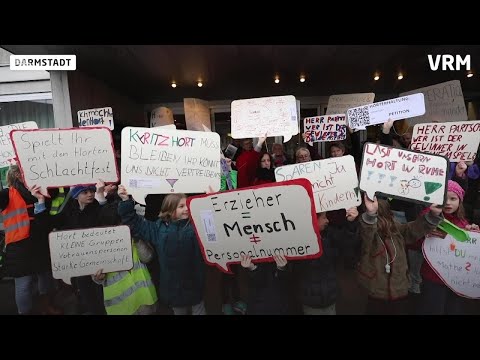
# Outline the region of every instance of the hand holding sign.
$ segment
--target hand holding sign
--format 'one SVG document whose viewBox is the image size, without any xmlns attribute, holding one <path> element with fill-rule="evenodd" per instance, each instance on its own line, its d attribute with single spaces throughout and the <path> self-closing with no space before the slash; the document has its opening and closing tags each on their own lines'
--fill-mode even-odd
<svg viewBox="0 0 480 360">
<path fill-rule="evenodd" d="M 45 197 L 41 192 L 41 187 L 37 185 L 32 185 L 29 189 L 29 190 L 34 197 L 38 199 L 40 203 L 43 203 L 45 201 Z"/>
<path fill-rule="evenodd" d="M 466 170 L 467 170 L 467 166 L 465 162 L 464 161 L 460 161 L 462 162 L 457 163 L 455 171 L 457 176 L 459 177 L 463 177 Z"/>
<path fill-rule="evenodd" d="M 353 207 L 346 210 L 346 215 L 347 221 L 352 222 L 357 218 L 359 214 L 358 211 L 357 207 Z"/>
<path fill-rule="evenodd" d="M 118 190 L 118 194 L 120 198 L 124 201 L 129 200 L 129 195 L 125 186 L 121 185 L 119 185 Z"/>
<path fill-rule="evenodd" d="M 475 224 L 470 224 L 472 225 L 467 225 L 466 228 L 466 230 L 471 231 L 477 231 L 479 230 L 479 226 Z"/>
<path fill-rule="evenodd" d="M 250 267 L 248 256 L 256 262 L 272 261 L 276 255 L 283 255 L 289 259 L 298 259 L 315 258 L 321 255 L 318 225 L 312 201 L 312 191 L 310 183 L 304 179 L 295 180 L 211 194 L 197 196 L 188 198 L 188 206 L 204 258 L 208 264 L 215 265 L 225 272 L 229 272 L 228 264 L 242 262 L 242 267 Z M 285 263 L 282 259 L 278 259 L 281 264 Z"/>
<path fill-rule="evenodd" d="M 376 196 L 373 196 L 373 200 L 370 200 L 366 192 L 364 195 L 364 201 L 367 213 L 370 215 L 374 215 L 377 214 L 378 208 L 378 202 Z"/>
<path fill-rule="evenodd" d="M 436 204 L 432 204 L 430 207 L 430 212 L 434 215 L 436 216 L 440 216 L 441 215 L 443 210 L 441 205 Z"/>
<path fill-rule="evenodd" d="M 103 273 L 103 269 L 99 269 L 93 276 L 93 279 L 98 282 L 103 282 L 105 280 L 106 274 Z"/>
</svg>

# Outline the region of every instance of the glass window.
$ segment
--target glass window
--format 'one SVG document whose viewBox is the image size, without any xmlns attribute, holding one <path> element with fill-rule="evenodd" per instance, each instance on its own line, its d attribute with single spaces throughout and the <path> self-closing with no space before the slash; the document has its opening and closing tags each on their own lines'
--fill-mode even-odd
<svg viewBox="0 0 480 360">
<path fill-rule="evenodd" d="M 5 102 L 1 102 L 8 99 L 3 99 L 0 95 L 0 126 L 30 121 L 35 121 L 39 128 L 53 128 L 54 126 L 53 106 L 52 99 L 36 99 Z"/>
</svg>

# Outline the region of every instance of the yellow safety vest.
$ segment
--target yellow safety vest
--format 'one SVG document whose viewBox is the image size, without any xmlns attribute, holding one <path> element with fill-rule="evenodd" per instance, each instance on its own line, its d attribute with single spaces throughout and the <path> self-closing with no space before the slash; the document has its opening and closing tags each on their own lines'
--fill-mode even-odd
<svg viewBox="0 0 480 360">
<path fill-rule="evenodd" d="M 66 197 L 64 188 L 60 186 L 58 195 L 52 200 L 51 206 L 50 215 L 55 215 L 58 213 L 61 206 L 65 200 Z"/>
<path fill-rule="evenodd" d="M 106 276 L 104 286 L 104 303 L 106 311 L 108 315 L 130 315 L 135 314 L 140 307 L 144 305 L 154 305 L 158 300 L 156 291 L 149 272 L 145 264 L 140 261 L 135 243 L 132 243 L 133 257 L 133 266 L 132 270 L 109 273 Z"/>
</svg>

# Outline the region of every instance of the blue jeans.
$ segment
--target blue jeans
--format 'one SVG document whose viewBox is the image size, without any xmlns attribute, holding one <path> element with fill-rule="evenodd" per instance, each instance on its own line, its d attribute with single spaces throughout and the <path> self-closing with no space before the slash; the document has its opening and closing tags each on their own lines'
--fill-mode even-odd
<svg viewBox="0 0 480 360">
<path fill-rule="evenodd" d="M 53 278 L 51 272 L 47 271 L 39 274 L 25 276 L 23 277 L 15 278 L 15 296 L 17 308 L 19 314 L 27 314 L 31 313 L 33 306 L 33 298 L 36 294 L 33 288 L 35 277 L 38 279 L 37 285 L 39 295 L 45 295 L 49 293 L 53 288 Z"/>
</svg>

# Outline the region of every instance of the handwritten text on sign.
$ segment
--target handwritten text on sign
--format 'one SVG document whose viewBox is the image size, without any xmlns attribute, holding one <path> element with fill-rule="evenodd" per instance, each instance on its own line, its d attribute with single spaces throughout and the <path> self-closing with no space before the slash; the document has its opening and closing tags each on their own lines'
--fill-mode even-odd
<svg viewBox="0 0 480 360">
<path fill-rule="evenodd" d="M 401 198 L 442 205 L 446 194 L 446 186 L 448 167 L 448 160 L 444 157 L 416 152 L 370 143 L 366 143 L 364 147 L 360 183 L 360 188 L 367 192 L 368 197 L 372 199 L 376 192 L 387 194 L 393 197 Z"/>
<path fill-rule="evenodd" d="M 473 161 L 476 157 L 480 141 L 480 121 L 467 121 L 463 122 L 435 123 L 428 123 L 416 124 L 413 129 L 412 140 L 410 148 L 418 151 L 442 155 L 448 158 L 453 162 L 466 161 Z"/>
<path fill-rule="evenodd" d="M 38 128 L 37 124 L 33 121 L 26 122 L 14 124 L 12 124 L 0 127 L 0 168 L 6 167 L 17 163 L 14 159 L 16 157 L 13 146 L 11 140 L 10 134 L 12 130 L 36 129 Z"/>
<path fill-rule="evenodd" d="M 337 114 L 333 115 L 328 115 L 312 117 L 306 117 L 304 120 L 304 124 L 305 142 L 311 145 L 314 142 L 337 141 L 344 140 L 346 139 L 346 118 L 345 114 Z"/>
<path fill-rule="evenodd" d="M 425 113 L 424 95 L 420 93 L 388 100 L 354 108 L 347 110 L 347 115 L 349 126 L 353 129 L 378 124 L 385 123 L 388 119 L 397 120 L 411 117 L 421 115 Z"/>
<path fill-rule="evenodd" d="M 464 97 L 462 91 L 460 80 L 454 80 L 447 82 L 406 92 L 400 94 L 400 96 L 404 96 L 416 93 L 423 93 L 425 98 L 425 114 L 410 119 L 409 122 L 412 126 L 417 123 L 422 123 L 436 121 L 440 122 L 461 121 L 466 121 L 468 117 L 465 105 Z"/>
<path fill-rule="evenodd" d="M 291 96 L 282 96 L 259 98 L 236 100 L 231 103 L 231 132 L 233 138 L 238 139 L 256 137 L 263 137 L 266 133 L 269 136 L 285 136 L 287 140 L 293 135 L 298 133 L 298 126 L 297 103 L 295 97 Z"/>
<path fill-rule="evenodd" d="M 476 299 L 480 299 L 480 233 L 476 232 L 469 232 L 470 238 L 467 242 L 460 242 L 456 240 L 449 234 L 443 239 L 435 237 L 427 237 L 423 244 L 423 251 L 425 258 L 446 285 L 453 291 L 461 296 Z"/>
<path fill-rule="evenodd" d="M 326 114 L 328 115 L 335 114 L 345 114 L 348 109 L 356 107 L 373 103 L 375 97 L 375 93 L 357 93 L 355 94 L 345 94 L 331 95 L 328 102 Z"/>
<path fill-rule="evenodd" d="M 111 130 L 115 129 L 114 128 L 113 113 L 111 107 L 107 107 L 103 108 L 99 108 L 93 109 L 81 110 L 77 112 L 78 119 L 78 123 L 79 127 L 96 127 L 103 126 L 107 127 Z"/>
<path fill-rule="evenodd" d="M 130 270 L 133 266 L 131 240 L 129 226 L 123 225 L 112 227 L 103 227 L 84 229 L 50 232 L 49 237 L 52 271 L 54 278 L 68 280 L 72 277 L 94 274 L 102 268 L 104 273 L 123 270 Z"/>
<path fill-rule="evenodd" d="M 71 129 L 23 130 L 14 130 L 11 134 L 12 140 L 24 178 L 26 186 L 40 185 L 44 191 L 49 187 L 57 187 L 96 183 L 99 178 L 107 182 L 118 182 L 118 176 L 111 132 L 105 128 L 77 128 Z"/>
<path fill-rule="evenodd" d="M 129 192 L 138 203 L 145 204 L 145 195 L 150 194 L 170 193 L 172 192 L 183 193 L 206 192 L 210 185 L 214 191 L 218 191 L 220 187 L 220 139 L 218 134 L 213 132 L 188 131 L 168 129 L 162 127 L 150 128 L 127 127 L 122 130 L 121 173 L 122 183 L 128 187 Z"/>
<path fill-rule="evenodd" d="M 282 181 L 294 179 L 305 178 L 310 181 L 317 213 L 322 212 L 340 209 L 347 209 L 361 204 L 361 200 L 358 194 L 358 181 L 356 169 L 353 157 L 349 155 L 346 156 L 283 166 L 275 169 L 275 176 L 277 181 Z"/>
<path fill-rule="evenodd" d="M 307 180 L 302 179 L 285 182 L 268 184 L 263 186 L 199 196 L 188 199 L 188 205 L 205 260 L 208 264 L 215 265 L 225 272 L 229 272 L 228 264 L 239 263 L 241 255 L 250 255 L 253 261 L 273 261 L 273 255 L 284 255 L 289 259 L 315 258 L 321 255 L 318 226 L 315 211 L 313 207 L 311 185 Z"/>
</svg>

